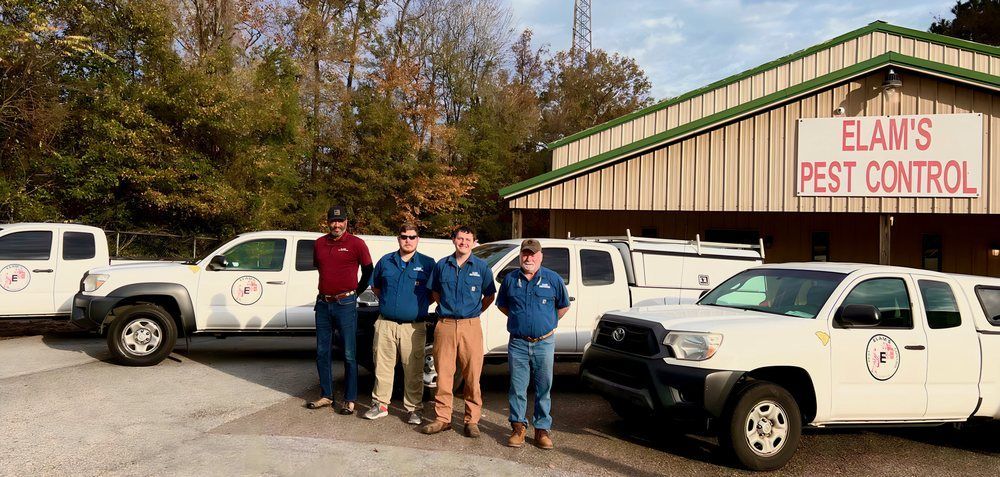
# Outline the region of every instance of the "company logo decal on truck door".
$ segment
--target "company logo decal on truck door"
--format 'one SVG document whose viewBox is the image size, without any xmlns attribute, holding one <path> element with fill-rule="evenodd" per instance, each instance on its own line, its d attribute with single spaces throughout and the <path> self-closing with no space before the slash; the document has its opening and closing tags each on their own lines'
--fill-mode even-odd
<svg viewBox="0 0 1000 477">
<path fill-rule="evenodd" d="M 868 369 L 871 375 L 876 379 L 880 381 L 885 381 L 893 377 L 899 367 L 900 362 L 900 358 L 897 345 L 891 338 L 885 335 L 879 334 L 871 338 L 867 346 L 866 357 Z"/>
<path fill-rule="evenodd" d="M 230 289 L 233 297 L 236 302 L 242 305 L 251 305 L 255 303 L 261 298 L 263 290 L 261 282 L 253 276 L 242 276 L 235 281 Z"/>
<path fill-rule="evenodd" d="M 0 287 L 9 292 L 18 292 L 26 288 L 30 282 L 30 274 L 27 268 L 18 264 L 11 264 L 0 269 Z"/>
</svg>

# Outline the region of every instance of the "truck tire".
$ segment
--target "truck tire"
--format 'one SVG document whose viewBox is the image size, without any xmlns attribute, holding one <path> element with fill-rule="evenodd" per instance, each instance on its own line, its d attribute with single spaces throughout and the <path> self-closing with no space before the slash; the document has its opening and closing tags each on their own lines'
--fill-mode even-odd
<svg viewBox="0 0 1000 477">
<path fill-rule="evenodd" d="M 177 338 L 177 328 L 173 317 L 159 305 L 145 303 L 128 306 L 119 314 L 109 328 L 107 336 L 108 347 L 115 361 L 120 364 L 130 366 L 151 366 L 160 363 L 172 352 Z"/>
<path fill-rule="evenodd" d="M 742 388 L 734 398 L 733 403 L 724 415 L 719 430 L 720 447 L 737 459 L 740 464 L 751 470 L 758 471 L 769 471 L 781 468 L 790 460 L 797 448 L 801 434 L 801 414 L 797 403 L 789 392 L 780 386 L 769 382 L 759 381 Z"/>
</svg>

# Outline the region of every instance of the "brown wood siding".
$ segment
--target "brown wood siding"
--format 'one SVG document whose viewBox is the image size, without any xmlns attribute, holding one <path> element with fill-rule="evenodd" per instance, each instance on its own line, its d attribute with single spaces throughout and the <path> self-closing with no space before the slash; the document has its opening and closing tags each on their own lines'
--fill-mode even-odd
<svg viewBox="0 0 1000 477">
<path fill-rule="evenodd" d="M 659 237 L 693 240 L 698 233 L 704 241 L 708 230 L 736 230 L 757 232 L 768 244 L 765 262 L 776 263 L 812 260 L 812 233 L 828 232 L 830 241 L 829 257 L 831 261 L 870 263 L 878 263 L 878 214 L 854 213 L 729 213 L 624 211 L 612 215 L 596 211 L 552 211 L 550 229 L 553 237 L 597 235 L 624 235 L 627 228 L 637 236 L 642 228 L 653 227 Z M 1000 217 L 981 215 L 956 215 L 908 214 L 904 216 L 896 216 L 891 231 L 891 249 L 890 264 L 918 268 L 922 265 L 922 239 L 925 234 L 939 235 L 942 242 L 941 254 L 942 272 L 1000 276 L 1000 257 L 991 257 L 990 248 L 1000 245 Z"/>
<path fill-rule="evenodd" d="M 736 84 L 719 87 L 680 103 L 614 127 L 610 129 L 556 148 L 553 152 L 552 164 L 554 169 L 615 149 L 618 139 L 624 145 L 629 142 L 627 129 L 635 129 L 634 141 L 742 104 L 833 71 L 853 65 L 891 51 L 906 55 L 1000 76 L 1000 57 L 993 56 L 920 40 L 916 40 L 882 32 L 874 32 L 814 53 L 804 58 L 780 65 L 740 81 Z M 571 148 L 575 143 L 593 140 L 591 148 Z M 557 158 L 555 152 L 564 149 L 563 153 Z"/>
<path fill-rule="evenodd" d="M 1000 213 L 1000 103 L 1000 94 L 925 76 L 902 72 L 903 87 L 888 94 L 880 90 L 885 72 L 879 72 L 825 89 L 800 99 L 682 139 L 635 157 L 562 182 L 562 200 L 550 200 L 551 207 L 568 209 L 733 211 L 931 213 Z M 983 184 L 980 198 L 933 199 L 927 198 L 857 198 L 795 197 L 794 186 L 798 118 L 830 117 L 837 107 L 845 107 L 846 116 L 862 116 L 916 114 L 982 113 L 984 120 Z M 544 203 L 536 197 L 529 202 L 514 200 L 512 208 Z M 551 186 L 529 193 L 525 197 L 554 193 Z M 636 126 L 651 134 L 653 118 Z M 581 141 L 579 149 L 585 152 L 595 141 Z M 575 147 L 568 145 L 571 154 Z"/>
</svg>

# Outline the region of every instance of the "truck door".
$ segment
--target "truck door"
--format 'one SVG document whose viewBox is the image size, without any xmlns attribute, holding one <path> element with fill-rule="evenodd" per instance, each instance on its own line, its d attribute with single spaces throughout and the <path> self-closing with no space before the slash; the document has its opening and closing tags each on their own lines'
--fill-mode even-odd
<svg viewBox="0 0 1000 477">
<path fill-rule="evenodd" d="M 294 266 L 290 273 L 289 283 L 287 289 L 287 328 L 292 329 L 315 329 L 315 306 L 317 301 L 318 287 L 318 272 L 313 263 L 315 239 L 300 239 L 295 240 L 295 261 Z"/>
<path fill-rule="evenodd" d="M 926 390 L 928 398 L 926 415 L 927 419 L 944 419 L 967 418 L 976 407 L 979 394 L 979 383 L 981 363 L 979 341 L 967 302 L 956 300 L 955 289 L 947 282 L 935 277 L 916 276 L 920 299 L 926 321 L 927 344 L 926 349 L 928 363 Z"/>
<path fill-rule="evenodd" d="M 235 329 L 283 329 L 286 325 L 285 303 L 290 264 L 286 264 L 287 239 L 282 238 L 257 238 L 229 244 L 222 253 L 226 260 L 222 270 L 206 269 L 201 275 L 197 300 L 199 323 L 204 323 L 204 328 L 212 330 Z"/>
<path fill-rule="evenodd" d="M 54 278 L 55 282 L 53 301 L 56 313 L 70 313 L 73 297 L 80 288 L 80 282 L 85 272 L 93 268 L 101 266 L 107 266 L 107 261 L 97 260 L 98 243 L 94 233 L 78 231 L 62 231 L 61 251 Z M 106 253 L 101 255 L 106 258 Z"/>
<path fill-rule="evenodd" d="M 909 276 L 891 274 L 861 277 L 853 281 L 834 310 L 835 315 L 830 324 L 831 364 L 831 418 L 836 421 L 877 421 L 922 419 L 925 413 L 927 398 L 925 387 L 927 368 L 926 336 L 922 319 L 914 319 L 914 304 L 917 293 Z M 847 304 L 867 304 L 877 307 L 882 317 L 878 326 L 846 328 L 838 324 L 835 318 L 838 311 Z"/>
<path fill-rule="evenodd" d="M 579 250 L 580 278 L 576 293 L 572 295 L 577 298 L 571 305 L 571 312 L 576 311 L 576 338 L 575 343 L 577 352 L 581 352 L 585 344 L 591 340 L 593 331 L 600 316 L 607 311 L 629 308 L 631 302 L 624 266 L 621 260 L 616 261 L 611 252 L 605 249 L 581 245 Z"/>
<path fill-rule="evenodd" d="M 55 313 L 53 298 L 56 258 L 53 252 L 56 248 L 56 235 L 50 230 L 27 230 L 11 232 L 0 237 L 0 303 L 4 304 L 0 313 L 7 315 L 50 315 Z"/>
</svg>

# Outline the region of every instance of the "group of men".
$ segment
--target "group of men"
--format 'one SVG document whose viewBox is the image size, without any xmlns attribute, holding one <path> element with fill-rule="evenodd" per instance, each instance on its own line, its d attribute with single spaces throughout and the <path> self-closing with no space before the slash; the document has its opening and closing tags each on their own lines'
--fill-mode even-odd
<svg viewBox="0 0 1000 477">
<path fill-rule="evenodd" d="M 334 405 L 331 351 L 334 330 L 338 331 L 343 343 L 345 373 L 344 398 L 337 412 L 347 415 L 354 414 L 357 397 L 357 364 L 356 357 L 357 311 L 356 298 L 370 283 L 380 302 L 373 343 L 375 379 L 371 405 L 364 418 L 375 419 L 387 416 L 397 361 L 403 366 L 404 402 L 408 424 L 419 425 L 423 434 L 435 434 L 451 428 L 454 380 L 457 371 L 464 383 L 464 435 L 473 439 L 482 435 L 479 426 L 483 401 L 480 385 L 484 352 L 481 315 L 496 299 L 498 308 L 508 317 L 508 357 L 511 382 L 509 392 L 511 434 L 506 445 L 522 447 L 527 435 L 527 388 L 533 382 L 536 394 L 532 422 L 536 447 L 552 449 L 550 392 L 553 378 L 555 331 L 559 319 L 569 310 L 569 297 L 561 276 L 541 266 L 543 255 L 539 241 L 529 239 L 520 243 L 520 269 L 504 276 L 498 292 L 489 264 L 472 254 L 476 233 L 465 225 L 455 228 L 451 236 L 456 252 L 438 261 L 418 252 L 419 234 L 416 225 L 404 224 L 398 228 L 398 250 L 382 257 L 374 265 L 364 241 L 348 232 L 348 210 L 341 206 L 332 206 L 327 215 L 329 233 L 315 242 L 314 261 L 319 272 L 319 293 L 316 305 L 317 363 L 322 396 L 306 405 L 310 410 Z M 423 390 L 422 373 L 430 305 L 437 304 L 433 328 L 433 356 L 439 379 L 434 394 L 434 416 L 424 423 L 421 413 Z"/>
</svg>

